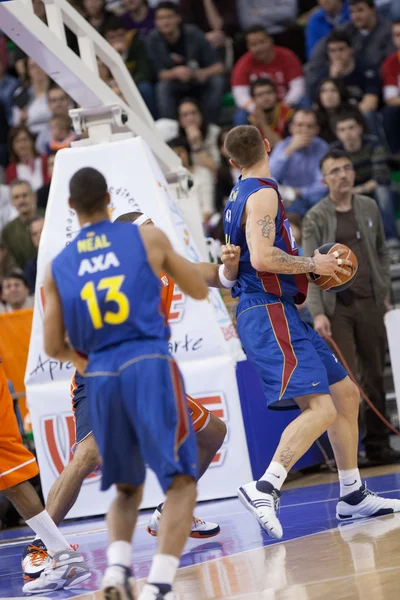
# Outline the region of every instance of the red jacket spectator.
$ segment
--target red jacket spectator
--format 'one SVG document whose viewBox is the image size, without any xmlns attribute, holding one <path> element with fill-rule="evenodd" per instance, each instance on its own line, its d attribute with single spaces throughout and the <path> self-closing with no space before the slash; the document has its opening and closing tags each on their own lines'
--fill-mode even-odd
<svg viewBox="0 0 400 600">
<path fill-rule="evenodd" d="M 305 94 L 304 78 L 302 66 L 299 60 L 292 51 L 285 48 L 273 45 L 273 41 L 265 32 L 263 28 L 257 26 L 248 31 L 246 35 L 249 51 L 242 56 L 234 67 L 231 79 L 232 90 L 237 106 L 249 112 L 254 111 L 254 103 L 250 94 L 250 83 L 259 78 L 271 78 L 275 84 L 279 103 L 283 100 L 286 105 L 296 105 Z"/>
<path fill-rule="evenodd" d="M 389 56 L 384 62 L 382 66 L 382 71 L 383 89 L 384 99 L 386 102 L 392 98 L 400 97 L 400 51 Z"/>
</svg>

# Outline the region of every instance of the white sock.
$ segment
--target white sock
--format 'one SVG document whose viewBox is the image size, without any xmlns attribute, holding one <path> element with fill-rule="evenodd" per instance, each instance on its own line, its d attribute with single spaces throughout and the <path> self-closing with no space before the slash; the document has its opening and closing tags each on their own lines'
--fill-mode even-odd
<svg viewBox="0 0 400 600">
<path fill-rule="evenodd" d="M 108 566 L 119 565 L 129 568 L 131 567 L 132 551 L 131 544 L 125 541 L 115 541 L 108 546 L 107 553 Z"/>
<path fill-rule="evenodd" d="M 153 559 L 148 579 L 148 584 L 166 584 L 172 586 L 179 564 L 179 559 L 172 555 L 160 554 L 156 554 Z"/>
<path fill-rule="evenodd" d="M 358 490 L 362 486 L 362 482 L 360 477 L 359 468 L 347 470 L 339 470 L 338 473 L 340 485 L 340 498 Z"/>
<path fill-rule="evenodd" d="M 269 482 L 278 490 L 280 490 L 283 484 L 287 477 L 287 472 L 285 468 L 280 463 L 272 461 L 267 469 L 260 479 L 260 480 Z"/>
<path fill-rule="evenodd" d="M 70 549 L 70 545 L 64 537 L 46 510 L 45 510 L 34 517 L 26 521 L 26 523 L 44 543 L 50 554 L 61 551 L 61 550 Z"/>
</svg>

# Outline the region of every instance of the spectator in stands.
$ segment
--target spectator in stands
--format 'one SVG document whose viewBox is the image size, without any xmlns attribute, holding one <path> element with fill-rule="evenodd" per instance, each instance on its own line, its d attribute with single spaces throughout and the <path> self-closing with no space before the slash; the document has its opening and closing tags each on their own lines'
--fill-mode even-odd
<svg viewBox="0 0 400 600">
<path fill-rule="evenodd" d="M 316 102 L 316 112 L 319 129 L 319 136 L 329 144 L 337 140 L 335 129 L 335 119 L 337 115 L 344 111 L 348 112 L 353 111 L 362 119 L 363 118 L 357 106 L 349 103 L 349 98 L 347 89 L 342 80 L 328 77 L 321 81 L 318 91 Z"/>
<path fill-rule="evenodd" d="M 226 43 L 226 36 L 233 36 L 239 29 L 238 21 L 235 2 L 231 0 L 186 0 L 180 4 L 181 13 L 184 23 L 191 24 L 196 24 L 205 34 L 208 41 L 216 48 L 224 48 Z"/>
<path fill-rule="evenodd" d="M 135 30 L 142 36 L 148 35 L 155 27 L 155 12 L 153 8 L 149 6 L 147 0 L 121 0 L 126 11 L 121 17 L 123 27 L 127 30 Z"/>
<path fill-rule="evenodd" d="M 72 122 L 69 116 L 63 115 L 59 115 L 57 116 L 53 116 L 50 120 L 50 124 L 51 138 L 46 153 L 52 152 L 56 152 L 61 149 L 70 147 L 71 142 L 75 140 L 76 136 L 72 128 Z"/>
<path fill-rule="evenodd" d="M 15 263 L 22 269 L 24 268 L 26 263 L 35 256 L 36 250 L 32 242 L 28 228 L 29 224 L 37 214 L 41 214 L 37 209 L 37 204 L 36 195 L 28 182 L 17 180 L 11 186 L 11 198 L 13 205 L 18 212 L 18 216 L 4 227 L 2 234 L 2 243 Z"/>
<path fill-rule="evenodd" d="M 394 205 L 394 199 L 391 187 L 390 171 L 387 163 L 385 149 L 379 144 L 379 140 L 373 136 L 364 134 L 363 129 L 363 124 L 354 113 L 343 113 L 336 118 L 336 134 L 338 141 L 332 144 L 331 148 L 345 151 L 351 159 L 355 174 L 355 184 L 354 193 L 370 196 L 376 200 L 381 210 L 386 235 L 389 247 L 395 248 L 397 254 L 400 243 L 397 232 Z"/>
<path fill-rule="evenodd" d="M 135 30 L 127 34 L 119 17 L 114 16 L 107 23 L 104 29 L 104 37 L 121 56 L 125 63 L 146 104 L 153 116 L 155 116 L 156 106 L 155 108 L 154 87 L 152 81 L 153 77 L 151 65 L 145 46 Z"/>
<path fill-rule="evenodd" d="M 238 109 L 235 114 L 234 121 L 235 125 L 247 124 L 248 116 L 255 110 L 255 104 L 250 92 L 250 84 L 258 78 L 269 78 L 273 80 L 276 86 L 278 101 L 293 106 L 299 103 L 305 95 L 305 85 L 302 67 L 298 58 L 288 49 L 274 45 L 272 38 L 268 35 L 262 26 L 254 26 L 246 32 L 248 52 L 241 57 L 234 67 L 231 79 L 232 90 L 236 105 Z"/>
<path fill-rule="evenodd" d="M 394 153 L 400 153 L 400 20 L 393 22 L 392 29 L 392 37 L 396 52 L 389 56 L 383 64 L 382 69 L 383 93 L 385 105 L 383 112 L 384 127 L 387 141 L 391 151 Z"/>
<path fill-rule="evenodd" d="M 13 96 L 19 84 L 17 79 L 7 73 L 7 64 L 3 62 L 1 55 L 0 57 L 0 101 L 4 106 L 7 120 L 10 125 L 12 124 L 12 106 Z"/>
<path fill-rule="evenodd" d="M 163 118 L 176 119 L 178 103 L 181 97 L 190 95 L 198 98 L 210 123 L 217 123 L 224 89 L 223 66 L 219 59 L 216 51 L 207 40 L 202 32 L 193 25 L 182 25 L 177 6 L 172 2 L 162 2 L 156 6 L 156 29 L 148 36 L 148 46 L 150 58 L 158 78 L 157 89 L 157 100 L 159 117 Z"/>
<path fill-rule="evenodd" d="M 320 8 L 310 16 L 306 26 L 306 37 L 307 57 L 310 57 L 312 51 L 315 45 L 322 39 L 331 33 L 334 28 L 343 23 L 349 21 L 350 15 L 348 5 L 346 0 L 317 0 Z"/>
<path fill-rule="evenodd" d="M 0 182 L 3 182 L 5 178 L 4 175 L 6 165 L 7 166 L 9 159 L 8 144 L 9 126 L 6 115 L 6 111 L 2 102 L 0 100 Z"/>
<path fill-rule="evenodd" d="M 190 152 L 190 148 L 186 140 L 181 136 L 170 141 L 168 144 L 181 159 L 183 166 L 190 172 L 194 184 L 189 192 L 189 196 L 196 197 L 199 203 L 201 214 L 204 222 L 206 223 L 215 210 L 214 203 L 214 187 L 213 178 L 210 170 L 202 166 L 193 164 Z"/>
<path fill-rule="evenodd" d="M 395 51 L 391 38 L 391 22 L 380 19 L 377 13 L 373 0 L 348 0 L 351 21 L 341 26 L 338 30 L 346 35 L 351 42 L 354 53 L 354 58 L 361 61 L 370 68 L 378 71 L 386 57 Z M 327 69 L 327 55 L 326 42 L 327 38 L 323 38 L 315 46 L 307 66 L 307 78 L 308 86 L 314 88 L 319 81 L 321 72 Z"/>
<path fill-rule="evenodd" d="M 37 205 L 38 209 L 42 209 L 44 213 L 47 207 L 49 193 L 50 189 L 51 181 L 53 175 L 55 156 L 56 152 L 50 152 L 47 156 L 47 173 L 49 181 L 37 190 Z"/>
<path fill-rule="evenodd" d="M 51 117 L 57 117 L 59 116 L 68 117 L 69 111 L 73 107 L 73 103 L 70 97 L 65 93 L 63 89 L 53 82 L 50 87 L 47 93 L 47 102 L 51 113 Z M 39 153 L 43 154 L 48 152 L 48 147 L 50 143 L 51 136 L 50 123 L 48 123 L 46 128 L 40 132 L 36 139 L 36 148 Z"/>
<path fill-rule="evenodd" d="M 29 295 L 29 288 L 22 272 L 18 269 L 14 269 L 6 275 L 2 282 L 1 290 L 3 302 L 0 305 L 0 314 L 8 313 L 23 309 L 32 308 L 34 304 L 34 298 Z"/>
<path fill-rule="evenodd" d="M 47 94 L 50 84 L 50 80 L 46 74 L 30 57 L 27 61 L 27 79 L 25 84 L 17 89 L 14 95 L 13 102 L 13 125 L 25 124 L 35 135 L 46 128 L 51 114 L 47 102 Z"/>
<path fill-rule="evenodd" d="M 36 256 L 27 262 L 24 269 L 24 277 L 28 287 L 31 294 L 34 294 L 35 290 L 37 271 L 37 254 L 39 246 L 41 236 L 44 224 L 44 216 L 35 216 L 29 226 L 29 230 L 31 238 L 33 244 L 36 249 Z"/>
<path fill-rule="evenodd" d="M 105 0 L 82 0 L 82 4 L 86 20 L 102 35 L 104 35 L 104 30 L 107 25 L 108 21 L 115 16 L 105 8 Z"/>
<path fill-rule="evenodd" d="M 261 78 L 251 83 L 250 89 L 250 93 L 255 105 L 254 111 L 248 118 L 249 123 L 257 127 L 263 137 L 269 140 L 272 150 L 280 140 L 285 136 L 288 123 L 293 115 L 293 109 L 282 103 L 279 103 L 277 99 L 276 87 L 274 83 L 271 79 Z"/>
<path fill-rule="evenodd" d="M 179 104 L 178 109 L 179 136 L 185 138 L 189 145 L 193 162 L 195 165 L 199 165 L 208 168 L 214 173 L 216 172 L 219 162 L 218 136 L 220 132 L 220 127 L 214 124 L 207 123 L 200 104 L 194 99 L 186 98 Z"/>
<path fill-rule="evenodd" d="M 303 223 L 303 244 L 306 257 L 322 244 L 335 240 L 349 246 L 358 258 L 358 275 L 350 288 L 337 294 L 322 291 L 316 286 L 309 286 L 307 304 L 314 320 L 314 328 L 324 338 L 331 335 L 339 347 L 354 377 L 361 370 L 363 388 L 375 407 L 385 416 L 386 412 L 384 377 L 386 346 L 386 335 L 383 315 L 387 309 L 390 286 L 390 265 L 381 218 L 374 202 L 354 191 L 355 176 L 350 156 L 340 151 L 332 151 L 324 157 L 321 167 L 330 193 L 305 216 Z M 363 441 L 368 461 L 372 465 L 399 462 L 400 454 L 392 450 L 389 444 L 389 431 L 386 426 L 368 405 L 364 404 L 363 413 L 365 430 Z"/>
<path fill-rule="evenodd" d="M 10 184 L 16 179 L 22 179 L 28 182 L 35 191 L 45 183 L 47 182 L 46 156 L 38 154 L 35 148 L 35 141 L 33 136 L 29 129 L 23 125 L 11 129 L 9 135 L 9 146 L 10 162 L 6 171 L 6 183 Z"/>
<path fill-rule="evenodd" d="M 319 165 L 321 159 L 329 148 L 328 144 L 318 136 L 318 127 L 316 115 L 311 109 L 297 109 L 289 126 L 290 136 L 278 143 L 270 156 L 270 167 L 272 177 L 277 180 L 280 185 L 280 190 L 285 203 L 291 204 L 290 210 L 303 216 L 309 208 L 319 201 L 326 193 L 326 187 L 322 181 L 322 176 Z"/>
</svg>

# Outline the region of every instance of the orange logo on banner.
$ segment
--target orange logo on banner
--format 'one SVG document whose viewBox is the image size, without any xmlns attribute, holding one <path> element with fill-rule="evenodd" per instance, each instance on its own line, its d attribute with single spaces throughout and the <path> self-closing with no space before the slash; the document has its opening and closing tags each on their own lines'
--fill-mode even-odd
<svg viewBox="0 0 400 600">
<path fill-rule="evenodd" d="M 170 308 L 169 312 L 168 323 L 177 323 L 181 321 L 183 317 L 184 313 L 185 306 L 185 296 L 176 285 L 175 285 Z"/>
<path fill-rule="evenodd" d="M 46 456 L 50 461 L 54 472 L 59 476 L 66 466 L 73 458 L 72 447 L 75 442 L 75 427 L 73 415 L 61 415 L 58 417 L 52 416 L 42 418 L 42 431 L 44 431 L 43 441 L 46 446 Z M 62 419 L 67 430 L 67 447 L 69 448 L 68 457 L 62 456 L 60 449 L 65 441 L 60 438 L 60 430 L 64 427 L 57 427 L 57 419 Z M 96 477 L 100 477 L 98 473 L 91 473 L 84 481 L 92 480 Z"/>
</svg>

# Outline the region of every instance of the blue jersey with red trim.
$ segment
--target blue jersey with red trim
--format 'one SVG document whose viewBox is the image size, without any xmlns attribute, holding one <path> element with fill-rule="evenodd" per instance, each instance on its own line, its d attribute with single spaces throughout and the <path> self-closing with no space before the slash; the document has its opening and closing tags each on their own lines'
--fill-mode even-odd
<svg viewBox="0 0 400 600">
<path fill-rule="evenodd" d="M 267 178 L 241 178 L 232 190 L 224 211 L 224 227 L 226 242 L 240 246 L 241 252 L 238 280 L 232 291 L 233 298 L 245 294 L 271 294 L 275 296 L 294 300 L 297 304 L 303 303 L 307 295 L 308 281 L 306 275 L 285 275 L 266 272 L 258 272 L 252 266 L 250 260 L 250 253 L 247 243 L 244 228 L 241 223 L 244 208 L 249 197 L 256 192 L 264 188 L 271 188 L 277 191 L 278 209 L 275 221 L 276 233 L 274 246 L 293 256 L 298 256 L 298 249 L 286 215 L 281 197 L 276 182 Z"/>
</svg>

